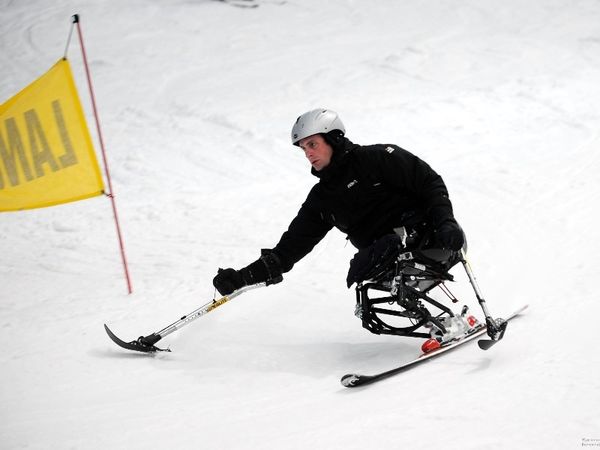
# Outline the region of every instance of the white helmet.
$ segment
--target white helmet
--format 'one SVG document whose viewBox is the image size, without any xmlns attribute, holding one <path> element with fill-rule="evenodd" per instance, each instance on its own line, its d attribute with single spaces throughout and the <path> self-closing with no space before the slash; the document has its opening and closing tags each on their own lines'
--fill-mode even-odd
<svg viewBox="0 0 600 450">
<path fill-rule="evenodd" d="M 327 133 L 333 130 L 338 130 L 345 134 L 345 127 L 335 111 L 320 108 L 322 109 L 318 109 L 312 110 L 301 115 L 296 121 L 292 129 L 291 136 L 293 145 L 299 145 L 299 141 L 309 136 L 322 133 Z"/>
</svg>

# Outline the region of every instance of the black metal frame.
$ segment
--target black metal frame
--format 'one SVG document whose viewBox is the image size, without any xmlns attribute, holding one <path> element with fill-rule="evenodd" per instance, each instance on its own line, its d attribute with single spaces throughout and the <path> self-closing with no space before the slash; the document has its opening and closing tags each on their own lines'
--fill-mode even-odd
<svg viewBox="0 0 600 450">
<path fill-rule="evenodd" d="M 439 318 L 446 315 L 451 316 L 455 315 L 448 307 L 433 299 L 427 294 L 439 285 L 454 304 L 459 300 L 442 284 L 446 281 L 453 281 L 453 276 L 447 272 L 453 265 L 460 261 L 459 253 L 446 251 L 438 260 L 429 258 L 424 254 L 426 250 L 401 253 L 392 263 L 367 280 L 356 285 L 357 315 L 361 318 L 363 327 L 375 334 L 385 334 L 424 338 L 430 338 L 430 333 L 416 331 L 430 322 L 444 332 L 446 331 Z M 406 318 L 408 323 L 398 326 L 390 324 L 390 318 Z M 389 296 L 375 297 L 369 295 L 369 291 L 387 292 Z M 433 315 L 425 305 L 436 307 L 440 312 Z M 385 303 L 389 307 L 382 307 Z"/>
</svg>

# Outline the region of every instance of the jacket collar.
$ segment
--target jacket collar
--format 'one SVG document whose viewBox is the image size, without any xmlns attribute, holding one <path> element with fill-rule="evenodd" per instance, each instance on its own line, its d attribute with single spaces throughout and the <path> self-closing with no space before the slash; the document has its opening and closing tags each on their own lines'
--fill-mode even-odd
<svg viewBox="0 0 600 450">
<path fill-rule="evenodd" d="M 343 168 L 348 164 L 349 156 L 355 148 L 359 147 L 359 145 L 352 143 L 348 138 L 343 137 L 342 141 L 334 147 L 332 157 L 330 163 L 320 171 L 317 171 L 313 168 L 311 168 L 311 174 L 323 181 L 328 181 L 333 179 L 343 172 Z"/>
</svg>

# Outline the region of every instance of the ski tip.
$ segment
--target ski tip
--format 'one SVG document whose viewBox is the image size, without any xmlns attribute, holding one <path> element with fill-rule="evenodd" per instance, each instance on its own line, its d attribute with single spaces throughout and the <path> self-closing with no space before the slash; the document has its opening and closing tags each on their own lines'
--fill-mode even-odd
<svg viewBox="0 0 600 450">
<path fill-rule="evenodd" d="M 360 375 L 354 374 L 347 374 L 341 377 L 341 384 L 345 387 L 354 387 L 360 384 Z"/>
<path fill-rule="evenodd" d="M 484 350 L 488 350 L 492 347 L 502 339 L 505 333 L 508 323 L 508 321 L 518 316 L 530 307 L 527 303 L 513 312 L 512 314 L 508 316 L 506 320 L 500 319 L 501 323 L 497 329 L 496 336 L 488 334 L 493 338 L 491 339 L 482 339 L 478 341 L 478 345 L 480 349 Z"/>
<path fill-rule="evenodd" d="M 483 350 L 488 350 L 498 342 L 497 340 L 489 340 L 485 339 L 487 340 L 479 340 L 478 343 L 479 348 Z"/>
<path fill-rule="evenodd" d="M 112 341 L 116 343 L 121 346 L 124 342 L 114 334 L 110 328 L 105 324 L 104 323 L 104 328 L 106 332 Z"/>
<path fill-rule="evenodd" d="M 361 386 L 371 383 L 379 379 L 384 378 L 380 375 L 371 375 L 349 374 L 345 374 L 341 379 L 341 384 L 345 387 L 349 387 L 349 388 Z"/>
<path fill-rule="evenodd" d="M 110 339 L 118 345 L 122 347 L 125 345 L 123 344 L 127 344 L 115 335 L 109 327 L 105 324 L 104 323 L 104 328 L 106 332 Z"/>
<path fill-rule="evenodd" d="M 104 328 L 106 332 L 109 336 L 109 337 L 113 338 L 111 337 L 115 336 L 114 334 L 107 325 L 108 324 L 104 324 Z"/>
</svg>

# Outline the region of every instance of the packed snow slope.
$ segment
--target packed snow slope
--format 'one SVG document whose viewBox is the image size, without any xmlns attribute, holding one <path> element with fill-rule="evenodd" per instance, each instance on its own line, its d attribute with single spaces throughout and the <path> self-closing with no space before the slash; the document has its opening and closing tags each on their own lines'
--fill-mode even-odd
<svg viewBox="0 0 600 450">
<path fill-rule="evenodd" d="M 63 55 L 72 14 L 80 13 L 135 293 L 127 296 L 109 200 L 102 197 L 52 208 L 0 215 L 0 449 L 433 449 L 570 449 L 600 443 L 600 357 L 597 343 L 600 176 L 600 3 L 596 0 L 508 0 L 368 1 L 266 0 L 232 3 L 195 0 L 70 1 L 0 1 L 1 99 L 2 103 L 51 67 Z M 290 128 L 298 115 L 317 106 L 338 110 L 352 140 L 358 143 L 396 143 L 424 158 L 446 179 L 458 218 L 468 234 L 471 261 L 493 314 L 501 316 L 528 302 L 530 312 L 510 325 L 505 340 L 486 353 L 471 345 L 404 374 L 364 389 L 350 390 L 339 385 L 340 376 L 353 370 L 373 374 L 418 354 L 419 340 L 370 335 L 353 315 L 355 293 L 344 286 L 347 263 L 355 251 L 335 229 L 277 285 L 249 292 L 161 341 L 174 351 L 153 356 L 126 353 L 107 339 L 103 322 L 127 341 L 156 331 L 213 298 L 212 279 L 218 267 L 241 267 L 257 258 L 261 248 L 274 247 L 315 181 L 305 158 L 289 141 Z M 74 38 L 68 52 L 91 129 L 93 119 L 78 42 Z M 480 315 L 463 274 L 456 270 L 458 294 Z"/>
</svg>

